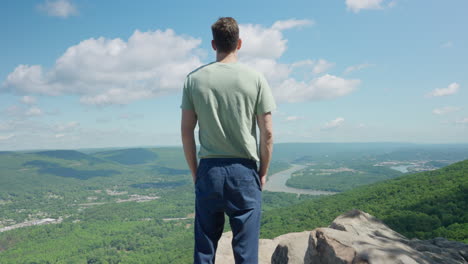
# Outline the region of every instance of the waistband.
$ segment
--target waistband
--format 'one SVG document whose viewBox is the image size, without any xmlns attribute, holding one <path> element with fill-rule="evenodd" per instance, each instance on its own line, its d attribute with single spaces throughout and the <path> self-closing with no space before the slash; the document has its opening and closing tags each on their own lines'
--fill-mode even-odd
<svg viewBox="0 0 468 264">
<path fill-rule="evenodd" d="M 216 165 L 226 165 L 238 163 L 247 166 L 257 168 L 257 163 L 255 160 L 246 158 L 201 158 L 199 163 L 206 163 Z"/>
</svg>

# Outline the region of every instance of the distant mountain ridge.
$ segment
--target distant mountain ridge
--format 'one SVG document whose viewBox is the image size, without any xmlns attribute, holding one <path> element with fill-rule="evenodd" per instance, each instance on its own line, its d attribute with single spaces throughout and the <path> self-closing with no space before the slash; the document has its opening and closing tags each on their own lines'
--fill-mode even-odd
<svg viewBox="0 0 468 264">
<path fill-rule="evenodd" d="M 120 174 L 120 172 L 116 170 L 103 169 L 87 170 L 82 170 L 68 167 L 64 167 L 57 163 L 39 160 L 34 160 L 23 163 L 24 166 L 31 166 L 37 168 L 39 173 L 51 174 L 57 176 L 74 178 L 78 179 L 85 180 L 95 177 L 106 177 L 111 176 L 116 174 Z"/>
<path fill-rule="evenodd" d="M 99 163 L 104 162 L 104 161 L 95 157 L 83 153 L 75 150 L 49 150 L 47 151 L 43 151 L 35 152 L 31 153 L 33 154 L 54 158 L 68 160 L 87 160 L 92 162 Z"/>
<path fill-rule="evenodd" d="M 297 163 L 304 163 L 317 161 L 340 160 L 350 160 L 371 157 L 380 161 L 399 159 L 419 160 L 426 159 L 439 159 L 444 160 L 448 159 L 460 161 L 468 158 L 468 144 L 426 144 L 404 143 L 371 142 L 369 143 L 281 143 L 275 144 L 274 148 L 273 159 Z"/>
<path fill-rule="evenodd" d="M 157 154 L 148 149 L 140 148 L 128 148 L 130 149 L 115 150 L 105 151 L 101 152 L 93 153 L 93 156 L 98 157 L 116 162 L 121 164 L 128 165 L 133 165 L 142 164 L 154 161 L 158 158 Z"/>
</svg>

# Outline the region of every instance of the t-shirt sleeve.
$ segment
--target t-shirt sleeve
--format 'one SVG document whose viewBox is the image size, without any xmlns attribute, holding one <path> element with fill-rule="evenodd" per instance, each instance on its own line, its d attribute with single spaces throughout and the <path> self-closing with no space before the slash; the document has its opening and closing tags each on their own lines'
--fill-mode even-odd
<svg viewBox="0 0 468 264">
<path fill-rule="evenodd" d="M 194 106 L 192 98 L 189 75 L 187 76 L 184 82 L 182 98 L 182 102 L 180 107 L 181 109 L 190 110 L 194 110 Z"/>
<path fill-rule="evenodd" d="M 262 114 L 270 112 L 276 109 L 276 104 L 269 85 L 263 74 L 260 74 L 259 83 L 258 81 L 259 88 L 258 86 L 259 90 L 257 101 L 256 110 L 256 114 Z"/>
</svg>

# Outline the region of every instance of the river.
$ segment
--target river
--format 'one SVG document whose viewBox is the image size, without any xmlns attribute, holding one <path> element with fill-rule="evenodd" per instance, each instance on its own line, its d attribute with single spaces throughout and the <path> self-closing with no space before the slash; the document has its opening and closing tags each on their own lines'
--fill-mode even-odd
<svg viewBox="0 0 468 264">
<path fill-rule="evenodd" d="M 410 167 L 414 167 L 414 165 L 400 165 L 396 166 L 393 166 L 389 168 L 399 171 L 403 173 L 407 173 L 409 172 L 408 168 Z"/>
<path fill-rule="evenodd" d="M 292 163 L 292 167 L 284 171 L 278 172 L 268 177 L 268 180 L 263 188 L 265 190 L 273 192 L 283 192 L 300 194 L 319 195 L 327 195 L 336 194 L 336 192 L 308 189 L 302 189 L 286 186 L 286 181 L 290 178 L 293 173 L 307 167 L 303 165 L 293 164 Z"/>
</svg>

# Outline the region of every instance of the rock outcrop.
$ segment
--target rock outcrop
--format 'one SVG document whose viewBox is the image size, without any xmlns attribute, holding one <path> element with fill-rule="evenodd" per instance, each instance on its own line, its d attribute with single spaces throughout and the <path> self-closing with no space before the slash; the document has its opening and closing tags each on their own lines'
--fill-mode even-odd
<svg viewBox="0 0 468 264">
<path fill-rule="evenodd" d="M 273 239 L 260 239 L 259 263 L 287 264 L 342 264 L 451 264 L 468 263 L 468 245 L 463 243 L 451 241 L 441 238 L 427 240 L 409 239 L 391 229 L 374 217 L 364 212 L 357 210 L 353 210 L 336 218 L 328 228 L 317 228 L 311 231 L 307 231 L 282 235 Z M 216 263 L 234 263 L 231 246 L 232 232 L 227 232 L 220 238 L 216 259 Z"/>
</svg>

